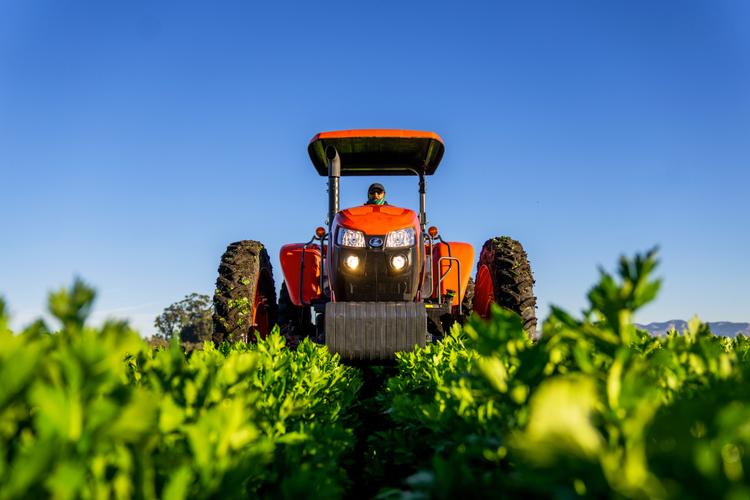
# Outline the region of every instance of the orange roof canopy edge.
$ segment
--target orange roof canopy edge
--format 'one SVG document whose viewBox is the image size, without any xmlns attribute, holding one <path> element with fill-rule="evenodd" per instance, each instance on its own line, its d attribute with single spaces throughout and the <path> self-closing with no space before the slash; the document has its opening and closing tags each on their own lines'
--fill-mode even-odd
<svg viewBox="0 0 750 500">
<path fill-rule="evenodd" d="M 425 175 L 432 175 L 441 161 L 445 148 L 443 140 L 434 132 L 394 129 L 355 129 L 317 133 L 311 140 L 308 146 L 308 153 L 316 169 L 321 176 L 327 176 L 327 161 L 324 152 L 329 145 L 335 147 L 341 159 L 341 175 L 414 175 L 419 172 Z"/>
<path fill-rule="evenodd" d="M 442 144 L 444 143 L 440 136 L 434 132 L 396 129 L 354 129 L 350 130 L 346 130 L 323 132 L 317 134 L 311 139 L 310 143 L 323 139 L 358 138 L 411 138 L 432 139 L 438 141 Z"/>
</svg>

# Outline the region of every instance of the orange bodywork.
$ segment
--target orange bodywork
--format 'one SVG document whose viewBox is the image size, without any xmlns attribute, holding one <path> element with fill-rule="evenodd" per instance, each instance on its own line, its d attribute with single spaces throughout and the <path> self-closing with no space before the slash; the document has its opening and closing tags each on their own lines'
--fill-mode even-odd
<svg viewBox="0 0 750 500">
<path fill-rule="evenodd" d="M 458 306 L 461 302 L 466 291 L 472 270 L 474 259 L 474 250 L 471 244 L 460 242 L 448 242 L 448 244 L 442 243 L 436 243 L 433 247 L 433 272 L 434 290 L 433 297 L 437 298 L 438 291 L 442 297 L 450 289 L 455 292 L 452 303 L 454 306 Z M 460 297 L 459 294 L 459 267 L 456 261 L 452 261 L 447 259 L 440 261 L 441 257 L 450 257 L 457 258 L 460 263 Z M 438 290 L 437 283 L 440 277 L 447 272 L 443 279 Z"/>
<path fill-rule="evenodd" d="M 336 215 L 335 224 L 351 229 L 355 229 L 363 232 L 367 235 L 384 235 L 391 231 L 397 230 L 409 227 L 414 227 L 419 233 L 419 222 L 417 214 L 413 211 L 408 209 L 387 205 L 364 205 L 343 210 Z"/>
<path fill-rule="evenodd" d="M 280 260 L 284 277 L 291 301 L 297 306 L 301 306 L 321 297 L 320 281 L 322 257 L 320 247 L 316 245 L 306 245 L 299 243 L 284 245 L 280 250 Z M 304 267 L 302 271 L 302 302 L 300 302 L 300 267 L 302 263 L 303 251 L 304 253 Z"/>
<path fill-rule="evenodd" d="M 336 238 L 338 228 L 342 227 L 363 232 L 366 237 L 375 236 L 386 236 L 389 232 L 410 227 L 415 229 L 416 241 L 421 241 L 421 229 L 417 214 L 413 210 L 387 205 L 363 205 L 342 210 L 335 217 L 332 229 L 332 237 Z M 432 250 L 433 298 L 443 297 L 450 289 L 455 293 L 451 305 L 458 306 L 464 298 L 472 270 L 474 259 L 474 249 L 470 244 L 461 242 L 434 243 Z M 308 305 L 314 300 L 323 298 L 320 286 L 323 257 L 319 245 L 308 245 L 304 250 L 305 261 L 302 271 L 302 285 L 300 302 L 300 271 L 304 245 L 300 243 L 283 245 L 280 254 L 280 259 L 285 281 L 292 302 L 297 306 Z M 417 256 L 418 266 L 421 266 L 426 252 L 419 252 Z M 438 290 L 438 280 L 444 273 L 445 275 Z M 452 257 L 459 261 L 445 259 L 439 260 L 444 257 Z"/>
</svg>

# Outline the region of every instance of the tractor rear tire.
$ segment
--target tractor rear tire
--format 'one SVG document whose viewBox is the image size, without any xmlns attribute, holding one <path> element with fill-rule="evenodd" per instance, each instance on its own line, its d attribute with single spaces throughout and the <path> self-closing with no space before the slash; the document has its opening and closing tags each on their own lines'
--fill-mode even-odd
<svg viewBox="0 0 750 500">
<path fill-rule="evenodd" d="M 306 337 L 310 336 L 313 330 L 310 307 L 300 306 L 296 306 L 291 299 L 285 282 L 283 282 L 280 291 L 278 301 L 278 321 L 281 335 L 285 337 L 287 346 L 293 349 Z"/>
<path fill-rule="evenodd" d="M 473 308 L 480 316 L 488 317 L 491 302 L 518 314 L 522 320 L 524 329 L 532 339 L 536 337 L 537 322 L 536 313 L 536 298 L 533 294 L 533 287 L 534 281 L 527 255 L 521 244 L 508 236 L 494 238 L 486 241 L 483 246 L 477 267 L 477 276 L 475 280 L 475 292 Z"/>
<path fill-rule="evenodd" d="M 221 258 L 214 296 L 214 305 L 213 322 L 214 326 L 213 339 L 216 344 L 224 341 L 235 342 L 248 342 L 254 340 L 254 332 L 258 331 L 261 336 L 267 335 L 276 323 L 277 313 L 276 294 L 271 263 L 267 251 L 259 241 L 243 240 L 229 245 Z"/>
</svg>

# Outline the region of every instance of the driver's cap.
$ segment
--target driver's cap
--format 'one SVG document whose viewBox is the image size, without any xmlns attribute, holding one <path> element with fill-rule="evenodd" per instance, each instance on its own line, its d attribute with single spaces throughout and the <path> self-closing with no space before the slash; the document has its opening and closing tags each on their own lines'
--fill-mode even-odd
<svg viewBox="0 0 750 500">
<path fill-rule="evenodd" d="M 378 183 L 374 183 L 370 185 L 368 189 L 368 194 L 374 190 L 378 189 L 384 192 L 385 192 L 385 190 L 382 184 Z"/>
</svg>

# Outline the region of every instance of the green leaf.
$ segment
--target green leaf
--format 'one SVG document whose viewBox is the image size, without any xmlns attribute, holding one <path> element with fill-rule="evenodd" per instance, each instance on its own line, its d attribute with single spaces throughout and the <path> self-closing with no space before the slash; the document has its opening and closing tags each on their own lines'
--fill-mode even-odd
<svg viewBox="0 0 750 500">
<path fill-rule="evenodd" d="M 86 467 L 80 462 L 65 461 L 57 464 L 51 474 L 44 483 L 54 498 L 63 499 L 70 499 L 82 497 L 81 490 L 85 487 L 86 473 Z"/>
<path fill-rule="evenodd" d="M 90 313 L 95 297 L 95 293 L 94 289 L 85 284 L 80 278 L 75 278 L 74 282 L 69 289 L 64 289 L 49 294 L 48 305 L 50 313 L 60 321 L 66 330 L 74 330 L 81 329 Z"/>
<path fill-rule="evenodd" d="M 604 445 L 603 437 L 592 423 L 593 412 L 599 403 L 595 381 L 587 377 L 577 376 L 573 377 L 556 377 L 543 382 L 532 395 L 529 405 L 530 412 L 527 428 L 514 442 L 532 462 L 548 465 L 559 459 L 574 456 L 594 461 Z"/>
<path fill-rule="evenodd" d="M 182 500 L 190 497 L 190 490 L 189 490 L 193 477 L 189 466 L 182 466 L 170 475 L 168 482 L 162 493 L 162 498 L 165 500 Z"/>
<path fill-rule="evenodd" d="M 0 295 L 0 339 L 7 335 L 11 334 L 8 324 L 9 320 L 6 303 L 3 297 Z"/>
</svg>

